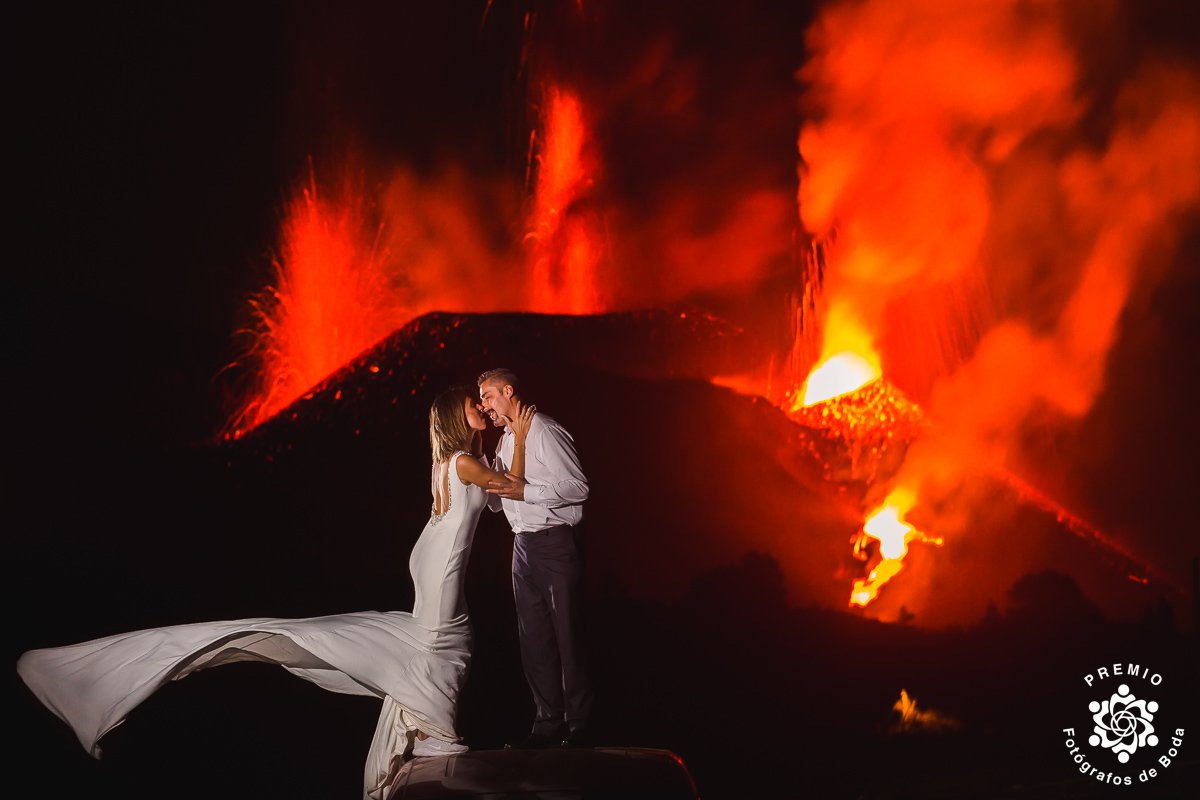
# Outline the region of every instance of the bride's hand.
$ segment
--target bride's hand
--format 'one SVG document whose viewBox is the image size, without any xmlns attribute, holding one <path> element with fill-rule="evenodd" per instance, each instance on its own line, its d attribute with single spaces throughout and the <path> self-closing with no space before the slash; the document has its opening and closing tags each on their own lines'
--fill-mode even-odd
<svg viewBox="0 0 1200 800">
<path fill-rule="evenodd" d="M 515 401 L 516 411 L 514 417 L 511 421 L 510 426 L 516 438 L 517 442 L 523 443 L 527 437 L 533 418 L 536 413 L 536 405 L 525 405 L 519 401 Z"/>
</svg>

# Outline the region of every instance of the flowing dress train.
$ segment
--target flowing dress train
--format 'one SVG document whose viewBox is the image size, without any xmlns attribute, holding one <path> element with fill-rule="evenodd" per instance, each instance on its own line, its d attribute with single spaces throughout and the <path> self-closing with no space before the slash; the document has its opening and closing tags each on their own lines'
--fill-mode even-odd
<svg viewBox="0 0 1200 800">
<path fill-rule="evenodd" d="M 414 611 L 369 611 L 301 619 L 256 618 L 187 624 L 123 633 L 69 646 L 28 651 L 18 659 L 18 673 L 40 701 L 72 728 L 85 749 L 99 759 L 99 740 L 161 686 L 202 669 L 240 661 L 259 661 L 277 664 L 328 691 L 381 697 L 383 705 L 365 767 L 364 796 L 378 800 L 384 796 L 417 729 L 446 742 L 458 741 L 455 725 L 458 698 L 469 668 L 472 636 L 465 596 L 465 575 L 475 529 L 487 496 L 481 488 L 460 482 L 455 468 L 462 451 L 451 458 L 447 475 L 449 506 L 442 515 L 432 514 L 410 554 L 409 566 L 415 589 Z"/>
</svg>

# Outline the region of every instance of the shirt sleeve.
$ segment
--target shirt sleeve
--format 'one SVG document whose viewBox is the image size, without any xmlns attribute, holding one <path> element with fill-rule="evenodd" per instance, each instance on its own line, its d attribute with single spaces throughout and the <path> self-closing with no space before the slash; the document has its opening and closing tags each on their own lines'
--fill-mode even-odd
<svg viewBox="0 0 1200 800">
<path fill-rule="evenodd" d="M 542 428 L 542 435 L 538 438 L 539 458 L 556 480 L 547 484 L 526 483 L 524 494 L 524 502 L 549 508 L 557 508 L 570 505 L 578 505 L 587 499 L 589 492 L 587 480 L 582 470 L 572 437 L 561 427 L 553 425 Z"/>
</svg>

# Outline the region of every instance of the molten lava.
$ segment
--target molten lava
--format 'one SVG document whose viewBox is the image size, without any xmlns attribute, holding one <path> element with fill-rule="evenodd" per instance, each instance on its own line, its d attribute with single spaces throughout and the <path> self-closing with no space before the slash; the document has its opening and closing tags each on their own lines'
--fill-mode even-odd
<svg viewBox="0 0 1200 800">
<path fill-rule="evenodd" d="M 592 188 L 595 168 L 588 154 L 586 129 L 582 107 L 578 97 L 569 91 L 551 87 L 546 94 L 547 100 L 542 119 L 542 145 L 536 160 L 536 189 L 526 240 L 532 246 L 529 253 L 532 281 L 531 309 L 543 312 L 586 314 L 603 310 L 598 296 L 596 271 L 602 251 L 590 214 L 582 205 Z"/>
<path fill-rule="evenodd" d="M 879 370 L 864 358 L 855 353 L 846 352 L 838 354 L 826 360 L 813 370 L 805 384 L 801 405 L 808 406 L 854 391 L 881 376 Z"/>
<path fill-rule="evenodd" d="M 864 525 L 864 532 L 880 541 L 880 552 L 885 559 L 902 559 L 906 553 L 908 537 L 913 533 L 914 528 L 900 519 L 901 511 L 894 505 L 886 505 L 869 518 Z"/>
<path fill-rule="evenodd" d="M 909 445 L 926 429 L 922 410 L 883 378 L 877 357 L 859 326 L 849 323 L 844 311 L 829 316 L 829 322 L 838 324 L 825 330 L 825 347 L 852 345 L 856 349 L 838 352 L 819 363 L 806 378 L 802 392 L 794 392 L 790 417 L 820 437 L 810 440 L 810 450 L 825 466 L 825 480 L 842 485 L 887 485 L 903 462 Z M 873 511 L 854 538 L 853 558 L 870 566 L 867 575 L 854 580 L 849 604 L 865 606 L 876 598 L 881 587 L 901 571 L 910 540 L 941 542 L 931 539 L 903 519 L 916 503 L 915 493 L 894 488 L 883 505 Z"/>
<path fill-rule="evenodd" d="M 852 303 L 840 300 L 830 303 L 821 327 L 822 347 L 820 360 L 803 381 L 803 392 L 793 393 L 792 412 L 854 391 L 882 376 L 881 360 L 875 346 L 875 338 L 864 323 L 860 311 Z M 797 331 L 797 339 L 794 348 L 802 347 L 801 331 Z"/>
<path fill-rule="evenodd" d="M 804 380 L 802 391 L 792 391 L 790 418 L 817 433 L 833 447 L 812 443 L 813 454 L 825 464 L 825 478 L 833 483 L 887 486 L 906 455 L 908 445 L 922 433 L 925 425 L 923 412 L 882 377 L 881 361 L 857 308 L 841 300 L 830 305 L 822 333 L 823 358 Z M 884 504 L 871 513 L 854 539 L 853 556 L 871 567 L 865 577 L 854 579 L 850 605 L 865 606 L 875 599 L 881 587 L 901 571 L 910 540 L 932 541 L 902 518 L 917 502 L 914 492 L 893 489 Z"/>
<path fill-rule="evenodd" d="M 904 558 L 907 554 L 909 541 L 918 540 L 941 546 L 943 540 L 928 536 L 904 520 L 904 515 L 915 505 L 916 497 L 912 492 L 904 490 L 894 490 L 888 497 L 884 504 L 869 515 L 855 541 L 854 552 L 857 559 L 864 560 L 871 558 L 869 551 L 874 541 L 878 543 L 877 554 L 880 559 L 871 569 L 866 578 L 855 579 L 850 599 L 851 605 L 865 606 L 876 598 L 881 587 L 902 570 Z"/>
<path fill-rule="evenodd" d="M 911 697 L 906 690 L 902 688 L 899 698 L 891 709 L 899 714 L 900 718 L 891 730 L 897 733 L 908 733 L 922 731 L 932 731 L 960 728 L 960 723 L 954 719 L 931 709 L 922 709 L 918 707 L 916 698 Z"/>
</svg>

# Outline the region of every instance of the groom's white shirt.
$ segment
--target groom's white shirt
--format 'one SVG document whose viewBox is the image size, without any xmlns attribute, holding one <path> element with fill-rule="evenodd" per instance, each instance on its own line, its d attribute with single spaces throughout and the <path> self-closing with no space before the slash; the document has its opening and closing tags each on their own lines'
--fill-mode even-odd
<svg viewBox="0 0 1200 800">
<path fill-rule="evenodd" d="M 582 470 L 572 436 L 552 418 L 538 411 L 533 418 L 526 441 L 524 502 L 489 495 L 488 506 L 494 511 L 503 510 L 515 533 L 529 533 L 560 525 L 577 525 L 582 518 L 582 503 L 587 499 L 589 491 L 587 480 Z M 506 427 L 498 446 L 493 468 L 504 472 L 512 462 L 515 438 L 510 428 Z"/>
</svg>

